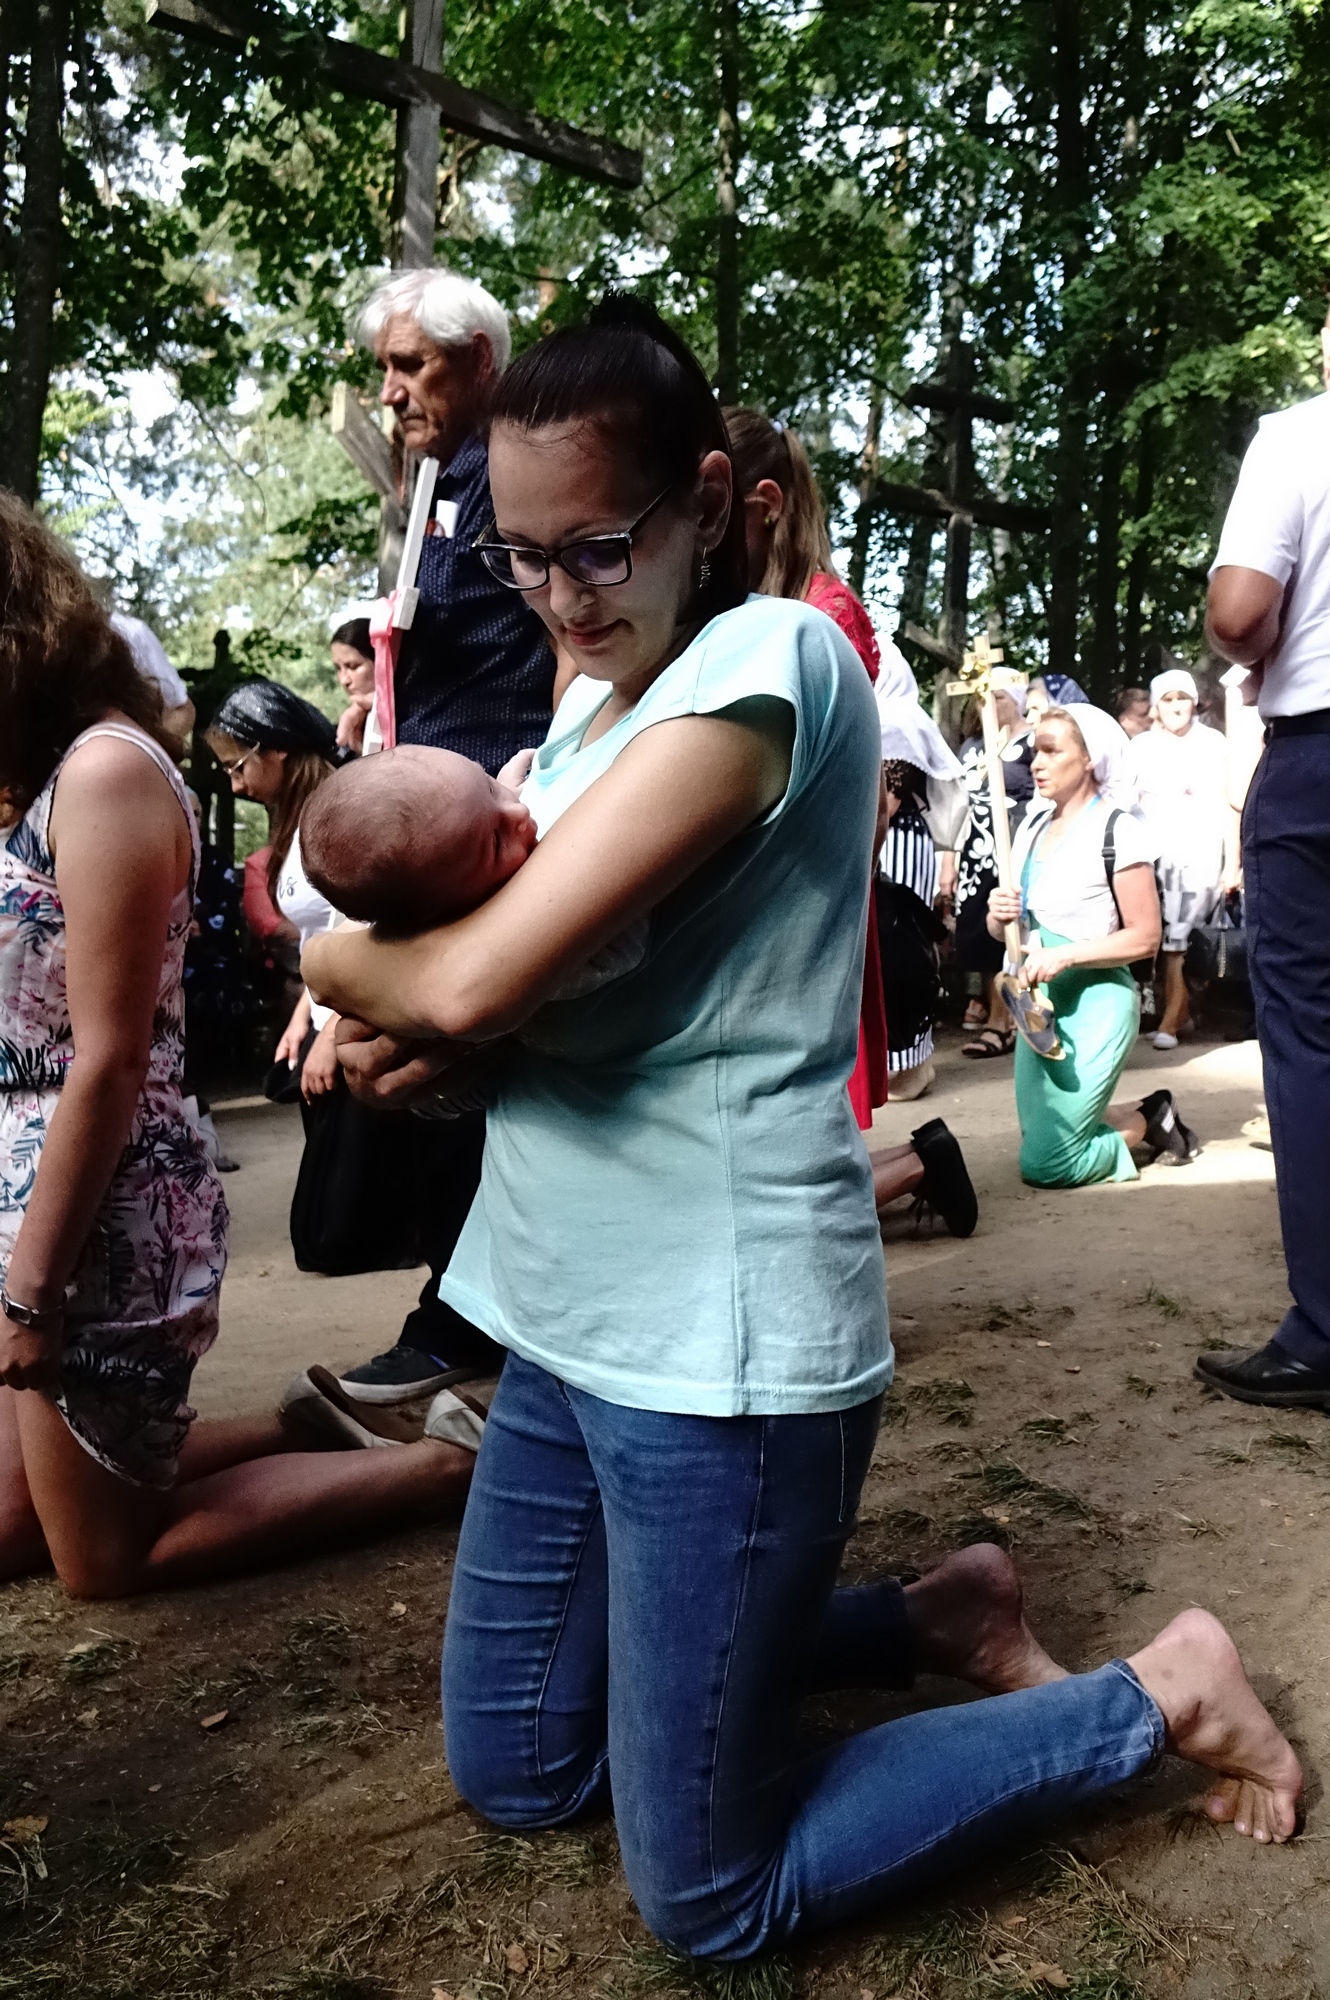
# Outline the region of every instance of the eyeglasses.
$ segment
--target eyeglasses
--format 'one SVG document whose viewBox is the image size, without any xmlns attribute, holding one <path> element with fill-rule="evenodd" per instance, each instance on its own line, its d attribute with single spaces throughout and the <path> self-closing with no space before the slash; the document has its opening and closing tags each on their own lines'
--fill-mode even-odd
<svg viewBox="0 0 1330 2000">
<path fill-rule="evenodd" d="M 218 758 L 218 762 L 222 771 L 228 778 L 232 778 L 241 771 L 246 762 L 257 753 L 257 745 L 244 750 L 241 756 L 228 762 Z"/>
<path fill-rule="evenodd" d="M 632 546 L 642 527 L 673 489 L 666 487 L 628 529 L 615 534 L 579 540 L 548 551 L 537 548 L 481 539 L 472 546 L 496 580 L 511 589 L 529 593 L 547 585 L 552 565 L 557 565 L 576 582 L 598 589 L 627 583 L 632 574 Z"/>
</svg>

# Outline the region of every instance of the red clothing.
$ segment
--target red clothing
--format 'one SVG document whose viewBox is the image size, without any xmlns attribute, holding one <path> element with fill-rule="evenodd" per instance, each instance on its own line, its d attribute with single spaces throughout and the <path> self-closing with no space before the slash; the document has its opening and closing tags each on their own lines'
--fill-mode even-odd
<svg viewBox="0 0 1330 2000">
<path fill-rule="evenodd" d="M 267 866 L 271 849 L 266 846 L 247 857 L 244 866 L 242 901 L 245 919 L 252 936 L 260 942 L 267 939 L 283 928 L 284 920 L 272 900 L 267 886 Z"/>
<path fill-rule="evenodd" d="M 804 600 L 832 618 L 859 653 L 872 682 L 876 682 L 880 668 L 880 650 L 868 613 L 856 594 L 836 576 L 823 572 L 814 574 Z"/>
<path fill-rule="evenodd" d="M 871 1128 L 873 1108 L 887 1102 L 889 1082 L 888 1040 L 875 904 L 870 893 L 857 1061 L 849 1083 L 850 1102 L 861 1130 Z M 837 577 L 820 571 L 813 578 L 804 600 L 833 619 L 857 651 L 873 683 L 880 671 L 880 650 L 867 610 L 854 592 Z"/>
</svg>

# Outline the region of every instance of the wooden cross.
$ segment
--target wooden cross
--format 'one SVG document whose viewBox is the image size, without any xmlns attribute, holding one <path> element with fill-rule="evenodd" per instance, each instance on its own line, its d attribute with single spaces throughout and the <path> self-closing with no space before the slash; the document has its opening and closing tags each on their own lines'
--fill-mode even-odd
<svg viewBox="0 0 1330 2000">
<path fill-rule="evenodd" d="M 968 596 L 972 533 L 975 524 L 1017 531 L 1047 529 L 1050 517 L 1045 509 L 1005 503 L 975 492 L 972 425 L 976 417 L 998 423 L 1011 422 L 1017 413 L 1013 404 L 973 388 L 973 351 L 963 340 L 951 342 L 942 376 L 916 385 L 907 391 L 903 401 L 941 416 L 945 489 L 902 484 L 878 479 L 871 488 L 870 503 L 894 514 L 933 517 L 945 523 L 947 542 L 940 631 L 935 635 L 907 622 L 901 636 L 956 671 L 961 667 L 968 616 Z"/>
<path fill-rule="evenodd" d="M 399 60 L 305 27 L 297 18 L 256 13 L 230 0 L 144 0 L 148 23 L 245 54 L 247 64 L 263 73 L 281 73 L 294 65 L 318 74 L 343 93 L 393 105 L 398 113 L 393 203 L 394 265 L 403 269 L 434 263 L 441 125 L 616 187 L 632 188 L 641 184 L 642 154 L 539 114 L 518 112 L 441 74 L 444 0 L 406 0 L 403 45 L 411 60 Z M 330 429 L 381 501 L 378 558 L 380 594 L 386 594 L 397 574 L 407 526 L 404 497 L 413 468 L 343 382 L 334 387 Z"/>
</svg>

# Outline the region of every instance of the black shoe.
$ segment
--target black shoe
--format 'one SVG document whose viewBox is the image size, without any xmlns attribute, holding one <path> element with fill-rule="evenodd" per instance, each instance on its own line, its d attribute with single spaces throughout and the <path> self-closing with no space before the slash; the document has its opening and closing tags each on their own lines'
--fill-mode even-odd
<svg viewBox="0 0 1330 2000">
<path fill-rule="evenodd" d="M 977 1197 L 965 1164 L 959 1144 L 942 1119 L 930 1121 L 911 1135 L 913 1147 L 924 1166 L 924 1175 L 916 1190 L 918 1207 L 926 1205 L 942 1218 L 949 1232 L 956 1237 L 968 1237 L 974 1232 L 978 1218 Z"/>
<path fill-rule="evenodd" d="M 493 1363 L 480 1358 L 459 1367 L 400 1342 L 370 1361 L 348 1370 L 337 1379 L 342 1392 L 364 1403 L 393 1404 L 414 1401 L 464 1381 L 497 1375 L 507 1350 L 487 1340 L 486 1345 L 493 1348 Z"/>
<path fill-rule="evenodd" d="M 1145 1145 L 1150 1149 L 1151 1162 L 1165 1156 L 1178 1165 L 1189 1163 L 1197 1157 L 1201 1148 L 1194 1132 L 1181 1121 L 1171 1090 L 1160 1090 L 1149 1094 L 1141 1103 L 1140 1109 L 1146 1121 Z"/>
<path fill-rule="evenodd" d="M 1206 1385 L 1244 1403 L 1285 1407 L 1310 1407 L 1330 1411 L 1330 1367 L 1317 1369 L 1299 1360 L 1273 1341 L 1250 1355 L 1235 1358 L 1226 1352 L 1203 1354 L 1196 1360 L 1195 1373 Z"/>
</svg>

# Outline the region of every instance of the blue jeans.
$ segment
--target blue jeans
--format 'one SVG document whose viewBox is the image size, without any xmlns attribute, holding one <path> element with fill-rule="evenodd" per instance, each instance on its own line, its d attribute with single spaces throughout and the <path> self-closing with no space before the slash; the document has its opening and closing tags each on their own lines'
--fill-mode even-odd
<svg viewBox="0 0 1330 2000">
<path fill-rule="evenodd" d="M 1262 1058 L 1288 1282 L 1294 1300 L 1274 1338 L 1281 1347 L 1314 1367 L 1330 1370 L 1330 1232 L 1325 1225 L 1330 1193 L 1330 874 L 1330 735 L 1293 733 L 1273 736 L 1250 784 L 1243 817 L 1242 838 L 1249 973 Z"/>
<path fill-rule="evenodd" d="M 1140 1772 L 1163 1750 L 1163 1718 L 1125 1663 L 1037 1689 L 909 1716 L 812 1752 L 797 1741 L 800 1698 L 817 1685 L 900 1684 L 911 1672 L 905 1596 L 894 1582 L 837 1592 L 834 1581 L 876 1435 L 880 1399 L 842 1413 L 766 1418 L 703 1419 L 613 1406 L 510 1354 L 490 1414 L 461 1533 L 442 1661 L 448 1763 L 459 1792 L 492 1822 L 514 1829 L 555 1828 L 610 1806 L 610 1788 L 627 1879 L 646 1922 L 659 1937 L 690 1954 L 739 1960 L 876 1905 L 951 1866 L 965 1852 Z"/>
</svg>

